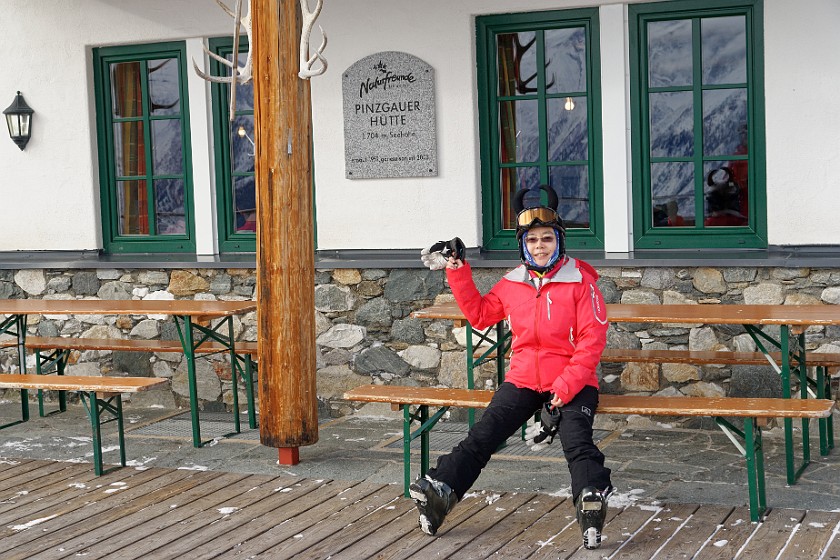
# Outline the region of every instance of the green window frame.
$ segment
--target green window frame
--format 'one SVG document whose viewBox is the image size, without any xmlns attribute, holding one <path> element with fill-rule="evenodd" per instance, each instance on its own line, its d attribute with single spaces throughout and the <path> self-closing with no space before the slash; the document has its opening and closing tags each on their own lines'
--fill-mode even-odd
<svg viewBox="0 0 840 560">
<path fill-rule="evenodd" d="M 159 252 L 185 253 L 195 252 L 195 239 L 193 209 L 193 185 L 186 69 L 186 47 L 184 41 L 155 44 L 97 48 L 93 50 L 94 75 L 103 239 L 104 250 L 109 253 Z"/>
<path fill-rule="evenodd" d="M 477 64 L 484 248 L 491 250 L 516 250 L 515 218 L 511 204 L 515 190 L 549 184 L 557 191 L 560 202 L 559 212 L 567 224 L 566 244 L 569 249 L 603 249 L 603 197 L 599 35 L 598 9 L 593 8 L 529 13 L 480 16 L 476 18 Z"/>
<path fill-rule="evenodd" d="M 256 252 L 256 200 L 255 187 L 254 133 L 253 82 L 237 85 L 234 119 L 230 121 L 230 88 L 228 84 L 212 83 L 212 101 L 214 137 L 216 197 L 220 252 Z M 209 51 L 231 61 L 233 50 L 233 40 L 230 36 L 209 39 Z M 211 58 L 210 67 L 212 75 L 228 76 L 231 70 Z M 241 37 L 238 50 L 239 65 L 244 64 L 248 51 L 247 37 Z M 246 135 L 239 135 L 240 126 Z"/>
<path fill-rule="evenodd" d="M 767 248 L 764 122 L 762 0 L 682 0 L 629 6 L 630 62 L 634 244 L 635 249 L 712 248 Z"/>
</svg>

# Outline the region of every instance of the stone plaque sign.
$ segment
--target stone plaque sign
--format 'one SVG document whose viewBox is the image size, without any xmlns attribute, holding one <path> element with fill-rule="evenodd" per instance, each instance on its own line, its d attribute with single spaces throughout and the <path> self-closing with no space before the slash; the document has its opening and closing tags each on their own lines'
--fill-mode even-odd
<svg viewBox="0 0 840 560">
<path fill-rule="evenodd" d="M 437 176 L 435 103 L 434 90 L 434 72 L 431 66 L 415 56 L 403 52 L 389 51 L 374 54 L 357 61 L 343 73 L 343 103 L 345 150 L 345 176 L 350 179 Z"/>
</svg>

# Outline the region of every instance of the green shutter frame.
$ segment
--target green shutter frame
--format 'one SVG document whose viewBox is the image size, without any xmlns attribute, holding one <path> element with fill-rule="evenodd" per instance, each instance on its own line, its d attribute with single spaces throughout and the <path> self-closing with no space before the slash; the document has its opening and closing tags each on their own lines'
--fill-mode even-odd
<svg viewBox="0 0 840 560">
<path fill-rule="evenodd" d="M 488 250 L 517 250 L 515 231 L 503 229 L 501 221 L 501 194 L 499 184 L 500 169 L 518 166 L 514 164 L 503 165 L 499 163 L 498 105 L 495 38 L 498 34 L 526 31 L 536 31 L 538 44 L 537 55 L 538 81 L 541 86 L 536 94 L 529 96 L 517 96 L 517 99 L 535 98 L 539 101 L 540 159 L 530 164 L 539 166 L 541 183 L 547 183 L 550 166 L 547 157 L 547 133 L 546 100 L 559 95 L 546 93 L 544 86 L 543 43 L 543 31 L 571 27 L 582 27 L 586 28 L 587 66 L 587 116 L 589 151 L 588 155 L 590 228 L 571 228 L 567 230 L 566 243 L 569 249 L 597 250 L 604 248 L 603 231 L 603 154 L 602 139 L 599 29 L 598 10 L 593 8 L 557 11 L 481 16 L 476 18 L 478 100 L 481 168 L 483 245 Z"/>
<path fill-rule="evenodd" d="M 631 97 L 633 224 L 635 249 L 731 248 L 767 248 L 767 242 L 763 50 L 763 0 L 678 0 L 648 4 L 630 4 L 629 9 L 630 77 Z M 695 76 L 691 88 L 694 93 L 695 127 L 695 154 L 688 159 L 701 166 L 704 160 L 702 137 L 702 92 L 715 87 L 703 86 L 697 77 L 700 70 L 698 62 L 700 45 L 697 30 L 700 18 L 743 14 L 746 21 L 747 59 L 747 105 L 749 126 L 749 226 L 704 228 L 702 224 L 704 214 L 702 184 L 703 173 L 695 174 L 696 220 L 701 223 L 692 227 L 654 228 L 649 224 L 652 213 L 650 165 L 652 158 L 649 153 L 650 143 L 646 48 L 647 22 L 680 19 L 692 19 L 692 46 Z M 654 88 L 661 92 L 669 88 Z"/>
<path fill-rule="evenodd" d="M 100 201 L 104 252 L 109 253 L 161 253 L 195 253 L 195 239 L 193 209 L 193 185 L 186 68 L 186 49 L 184 41 L 155 44 L 97 48 L 93 51 L 97 138 L 100 181 Z M 144 62 L 163 57 L 174 57 L 178 62 L 180 116 L 183 159 L 184 203 L 186 234 L 179 235 L 120 236 L 118 230 L 119 221 L 116 196 L 116 180 L 110 88 L 109 64 L 123 62 Z M 154 195 L 149 200 L 150 232 L 154 232 L 155 222 Z M 151 142 L 148 141 L 151 131 L 149 126 L 143 126 L 146 137 L 146 160 L 150 161 Z M 147 83 L 145 79 L 141 82 L 143 104 L 148 105 Z M 142 118 L 147 123 L 152 120 L 150 114 Z"/>
</svg>

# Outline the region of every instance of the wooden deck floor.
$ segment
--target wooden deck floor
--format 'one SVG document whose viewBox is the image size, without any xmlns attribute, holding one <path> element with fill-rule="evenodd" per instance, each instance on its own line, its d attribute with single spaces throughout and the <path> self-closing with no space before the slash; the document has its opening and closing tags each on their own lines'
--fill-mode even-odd
<svg viewBox="0 0 840 560">
<path fill-rule="evenodd" d="M 471 494 L 454 509 L 436 538 L 420 533 L 412 503 L 402 497 L 400 486 L 186 470 L 124 468 L 96 478 L 90 465 L 32 460 L 0 460 L 0 557 L 4 559 L 199 559 L 257 558 L 278 559 L 454 558 L 461 559 L 496 558 L 523 559 L 607 558 L 788 559 L 840 558 L 840 512 L 772 510 L 763 524 L 750 524 L 747 509 L 704 505 L 629 506 L 611 509 L 602 548 L 596 551 L 580 550 L 580 537 L 570 501 L 544 494 Z"/>
</svg>

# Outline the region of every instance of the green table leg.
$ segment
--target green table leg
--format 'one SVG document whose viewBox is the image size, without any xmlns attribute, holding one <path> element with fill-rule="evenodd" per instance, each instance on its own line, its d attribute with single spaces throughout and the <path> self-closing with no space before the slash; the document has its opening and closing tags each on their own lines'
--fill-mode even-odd
<svg viewBox="0 0 840 560">
<path fill-rule="evenodd" d="M 179 317 L 175 317 L 176 326 L 178 330 L 187 363 L 187 369 L 192 429 L 193 446 L 199 449 L 203 445 L 201 440 L 199 419 L 196 375 L 195 362 L 195 347 L 193 341 L 193 329 L 192 318 L 187 315 L 180 318 L 183 323 L 183 327 L 179 322 Z"/>
</svg>

